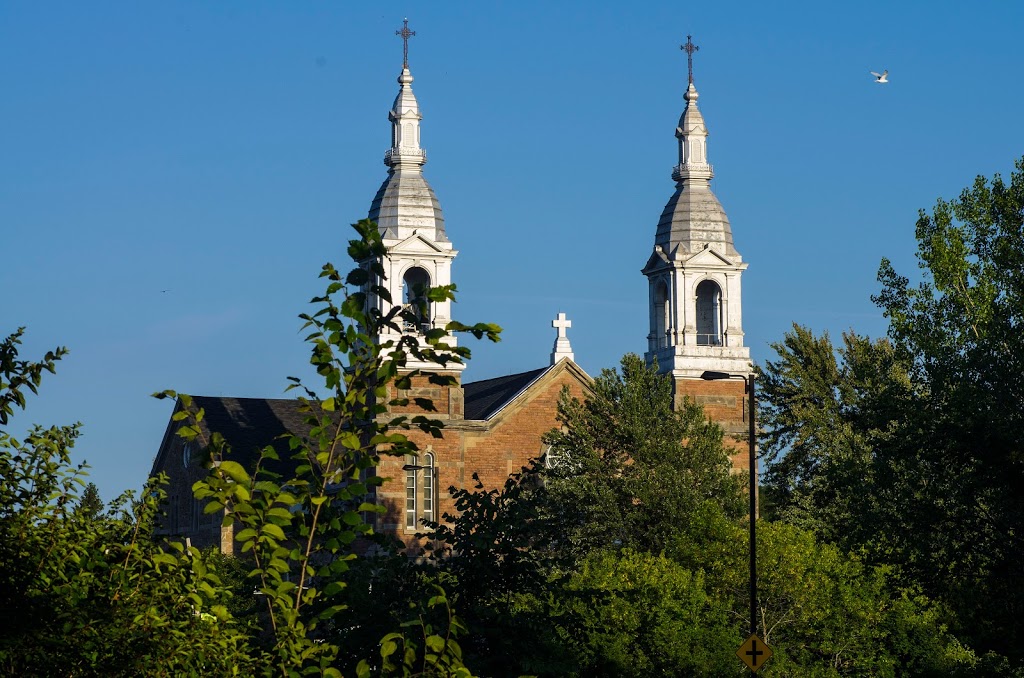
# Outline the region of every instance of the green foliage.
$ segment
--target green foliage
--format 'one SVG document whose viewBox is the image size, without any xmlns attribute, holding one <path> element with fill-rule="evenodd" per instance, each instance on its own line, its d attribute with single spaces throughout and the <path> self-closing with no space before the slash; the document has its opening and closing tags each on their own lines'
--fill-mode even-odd
<svg viewBox="0 0 1024 678">
<path fill-rule="evenodd" d="M 400 547 L 388 553 L 379 553 L 351 561 L 350 568 L 345 574 L 346 587 L 338 595 L 338 604 L 344 605 L 344 612 L 336 616 L 325 635 L 339 647 L 338 667 L 347 675 L 354 674 L 359 663 L 378 673 L 383 669 L 381 655 L 371 656 L 373 648 L 379 647 L 382 637 L 403 628 L 405 623 L 423 616 L 424 620 L 434 628 L 441 628 L 447 623 L 449 610 L 448 606 L 427 607 L 424 603 L 437 595 L 437 587 L 449 588 L 453 583 L 449 578 L 441 577 L 415 559 L 410 559 Z"/>
<path fill-rule="evenodd" d="M 168 391 L 157 397 L 177 397 L 182 406 L 175 414 L 181 436 L 202 445 L 211 473 L 192 488 L 208 512 L 225 511 L 224 526 L 232 525 L 240 553 L 253 561 L 249 577 L 265 604 L 252 642 L 265 647 L 271 668 L 286 675 L 340 675 L 337 666 L 352 661 L 338 643 L 351 627 L 343 595 L 358 543 L 366 548 L 373 535 L 366 515 L 385 511 L 374 500 L 374 490 L 385 480 L 374 472 L 383 453 L 402 457 L 418 449 L 401 431 L 414 427 L 440 438 L 442 422 L 423 416 L 388 416 L 392 406 L 409 404 L 405 398 L 388 398 L 389 388 L 405 389 L 420 372 L 404 370 L 409 358 L 442 366 L 461 363 L 471 354 L 468 348 L 447 344 L 448 332 L 465 332 L 497 341 L 499 329 L 495 325 L 450 323 L 445 329 L 427 331 L 421 338 L 401 331 L 406 324 L 416 324 L 424 309 L 397 305 L 384 312 L 371 299 L 391 300 L 383 281 L 386 250 L 374 222 L 365 220 L 353 225 L 360 237 L 349 242 L 349 254 L 358 266 L 344 276 L 328 263 L 320 273 L 327 281 L 326 293 L 311 300 L 316 311 L 302 315 L 312 362 L 329 396 L 323 397 L 294 377 L 288 389 L 298 389 L 309 433 L 287 435 L 294 475 L 282 478 L 264 467 L 279 458 L 273 447 L 264 448 L 256 469 L 248 469 L 232 459 L 231 443 L 215 432 L 207 436 L 201 423 L 205 415 L 189 396 Z M 379 670 L 388 675 L 413 669 L 440 675 L 461 675 L 461 651 L 454 638 L 460 623 L 451 613 L 437 631 L 423 626 L 423 644 L 405 638 L 400 662 L 385 652 Z M 431 288 L 419 303 L 454 299 L 454 286 Z M 432 383 L 450 385 L 455 378 L 445 374 L 422 372 Z M 426 607 L 448 606 L 443 594 L 434 592 Z M 360 673 L 370 670 L 370 663 L 362 663 Z M 385 639 L 383 647 L 390 648 L 396 641 Z M 439 646 L 436 633 L 447 633 Z"/>
<path fill-rule="evenodd" d="M 486 489 L 475 475 L 475 487 L 452 490 L 456 513 L 444 515 L 446 522 L 429 524 L 432 542 L 438 545 L 430 550 L 430 564 L 443 577 L 471 632 L 462 642 L 468 662 L 484 675 L 567 675 L 576 664 L 557 638 L 557 627 L 566 621 L 552 607 L 551 597 L 559 594 L 560 570 L 573 564 L 556 545 L 563 526 L 550 509 L 542 469 L 535 461 L 507 479 L 502 488 Z"/>
<path fill-rule="evenodd" d="M 533 462 L 499 488 L 487 489 L 481 486 L 454 491 L 456 515 L 445 515 L 445 523 L 431 525 L 433 538 L 446 546 L 434 554 L 433 565 L 454 580 L 449 587 L 470 631 L 463 645 L 468 661 L 487 675 L 633 675 L 637 672 L 676 675 L 712 661 L 701 675 L 714 675 L 717 666 L 735 666 L 732 620 L 733 565 L 721 563 L 743 551 L 738 521 L 743 503 L 738 482 L 730 476 L 720 428 L 707 422 L 701 410 L 693 404 L 674 410 L 671 382 L 632 354 L 622 360 L 622 371 L 603 371 L 584 402 L 563 393 L 558 407 L 562 428 L 547 435 L 549 467 Z M 709 581 L 702 566 L 723 578 Z"/>
<path fill-rule="evenodd" d="M 105 515 L 94 491 L 78 495 L 85 469 L 71 465 L 70 453 L 79 432 L 77 427 L 33 427 L 22 441 L 0 428 L 0 557 L 0 626 L 0 671 L 5 675 L 174 675 L 204 673 L 231 675 L 247 672 L 250 662 L 239 650 L 243 640 L 228 622 L 216 573 L 205 565 L 198 552 L 178 544 L 162 545 L 152 537 L 161 494 L 156 480 L 140 496 L 122 495 Z M 25 406 L 24 389 L 36 392 L 43 371 L 53 372 L 53 363 L 66 353 L 61 349 L 48 353 L 41 364 L 17 359 L 20 330 L 4 342 L 0 400 L 9 405 L 7 414 Z"/>
<path fill-rule="evenodd" d="M 104 511 L 105 506 L 100 497 L 98 488 L 94 483 L 90 482 L 86 485 L 78 503 L 78 511 L 82 513 L 89 518 L 95 518 Z"/>
<path fill-rule="evenodd" d="M 408 335 L 377 344 L 378 332 L 408 321 L 414 311 L 400 307 L 386 314 L 368 304 L 367 291 L 387 300 L 380 261 L 385 251 L 374 223 L 365 221 L 354 225 L 360 237 L 348 247 L 358 267 L 344 277 L 328 264 L 321 274 L 328 282 L 325 295 L 315 298 L 316 312 L 304 316 L 312 360 L 330 395 L 324 399 L 292 378 L 307 414 L 308 434 L 288 437 L 297 464 L 294 477 L 280 478 L 263 467 L 277 456 L 273 448 L 264 449 L 259 467 L 249 470 L 231 458 L 231 444 L 217 433 L 205 435 L 204 414 L 187 395 L 166 391 L 157 397 L 179 398 L 179 435 L 203 444 L 210 471 L 193 489 L 208 513 L 226 510 L 225 525 L 233 525 L 243 558 L 237 560 L 160 539 L 156 533 L 165 478 L 153 478 L 140 495 L 124 494 L 105 512 L 94 485 L 78 496 L 85 470 L 70 463 L 70 451 L 79 432 L 76 426 L 31 429 L 21 441 L 0 427 L 0 603 L 6 612 L 0 619 L 0 671 L 6 675 L 322 675 L 342 675 L 336 665 L 345 660 L 336 641 L 347 627 L 342 594 L 358 540 L 373 536 L 364 515 L 382 510 L 372 500 L 373 488 L 383 482 L 373 471 L 382 453 L 403 455 L 417 448 L 399 431 L 413 427 L 438 436 L 442 424 L 425 416 L 386 418 L 388 385 L 405 388 L 413 374 L 400 373 L 408 356 L 443 365 L 465 361 L 470 350 L 445 343 L 449 330 L 497 340 L 497 326 L 450 324 L 446 330 L 427 331 L 424 344 Z M 400 658 L 378 651 L 381 661 L 363 664 L 359 674 L 467 676 L 456 637 L 463 627 L 441 590 L 431 589 L 424 605 L 440 622 L 418 613 L 400 634 L 385 639 L 382 649 L 401 646 Z M 4 426 L 66 351 L 57 348 L 37 363 L 18 359 L 21 329 L 0 344 L 0 426 Z M 432 288 L 426 296 L 433 301 L 453 298 L 454 286 Z M 450 376 L 427 374 L 434 383 L 450 383 Z"/>
<path fill-rule="evenodd" d="M 1024 379 L 1024 222 L 1024 158 L 1020 159 L 1008 183 L 998 175 L 990 180 L 980 177 L 951 202 L 939 200 L 931 214 L 922 212 L 917 223 L 918 253 L 923 279 L 915 288 L 885 260 L 878 275 L 884 289 L 875 299 L 891 322 L 890 336 L 913 360 L 915 380 L 928 388 L 919 405 L 923 421 L 918 424 L 921 452 L 910 464 L 916 474 L 942 461 L 922 499 L 937 506 L 935 522 L 943 532 L 936 554 L 918 565 L 919 574 L 954 605 L 979 644 L 1024 662 L 1024 588 L 1018 584 L 1024 577 L 1024 505 L 1019 501 L 1024 491 Z M 908 539 L 904 557 L 914 557 L 924 546 Z"/>
<path fill-rule="evenodd" d="M 939 200 L 932 212 L 919 214 L 917 233 L 921 282 L 914 286 L 885 259 L 878 274 L 883 288 L 874 299 L 890 321 L 889 340 L 873 341 L 847 332 L 840 347 L 797 326 L 776 348 L 780 360 L 765 364 L 760 417 L 766 429 L 762 444 L 773 462 L 768 471 L 771 501 L 783 519 L 807 527 L 845 549 L 862 550 L 869 562 L 896 565 L 899 579 L 949 606 L 951 627 L 974 647 L 988 666 L 999 665 L 987 652 L 1006 655 L 1018 666 L 1023 658 L 1024 560 L 1019 557 L 1024 543 L 1024 414 L 1019 405 L 1024 395 L 1024 272 L 1024 158 L 1007 184 L 999 175 L 990 180 L 980 177 L 954 201 Z"/>
<path fill-rule="evenodd" d="M 836 349 L 827 334 L 817 338 L 809 329 L 795 325 L 782 342 L 771 345 L 780 358 L 766 363 L 760 374 L 760 421 L 764 432 L 761 439 L 762 453 L 767 460 L 766 491 L 774 510 L 787 521 L 811 529 L 827 540 L 853 549 L 892 532 L 879 532 L 883 523 L 901 520 L 890 503 L 880 501 L 880 497 L 858 491 L 867 483 L 891 484 L 905 482 L 898 471 L 899 437 L 896 433 L 903 413 L 913 413 L 918 394 L 909 377 L 909 368 L 887 339 L 873 341 L 850 332 L 843 333 L 842 345 Z"/>
<path fill-rule="evenodd" d="M 559 629 L 563 639 L 579 664 L 575 675 L 713 676 L 736 674 L 739 667 L 734 652 L 743 639 L 731 617 L 729 601 L 711 596 L 703 572 L 689 570 L 664 556 L 624 549 L 619 552 L 596 552 L 584 560 L 568 582 L 557 603 L 573 612 L 574 626 Z"/>
<path fill-rule="evenodd" d="M 960 668 L 972 667 L 976 658 L 947 632 L 943 621 L 949 614 L 914 587 L 901 588 L 889 567 L 865 565 L 860 558 L 828 544 L 818 543 L 812 534 L 784 523 L 762 523 L 758 535 L 760 627 L 764 630 L 763 640 L 773 647 L 775 655 L 764 671 L 764 675 L 785 676 L 902 675 L 945 676 Z"/>
<path fill-rule="evenodd" d="M 0 342 L 0 426 L 6 426 L 16 407 L 21 409 L 25 409 L 27 392 L 37 393 L 44 372 L 55 373 L 55 363 L 66 355 L 67 349 L 63 347 L 47 352 L 41 361 L 18 360 L 18 350 L 25 328 L 21 327 Z"/>
<path fill-rule="evenodd" d="M 381 641 L 380 654 L 383 661 L 381 671 L 382 675 L 427 676 L 469 678 L 472 673 L 462 664 L 462 651 L 456 639 L 466 629 L 452 610 L 443 590 L 437 586 L 435 593 L 421 609 L 417 618 L 402 624 L 404 630 L 386 635 Z M 445 611 L 445 618 L 441 627 L 437 628 L 428 620 L 436 608 Z M 371 676 L 371 671 L 368 662 L 359 663 L 356 673 L 359 677 Z"/>
<path fill-rule="evenodd" d="M 621 360 L 621 371 L 605 370 L 594 380 L 592 392 L 583 403 L 564 394 L 558 406 L 562 429 L 551 432 L 545 439 L 550 445 L 549 458 L 558 462 L 547 475 L 548 491 L 562 526 L 564 544 L 578 556 L 600 548 L 622 546 L 657 553 L 668 548 L 688 531 L 689 517 L 708 504 L 735 518 L 743 514 L 743 502 L 737 479 L 729 474 L 730 463 L 723 447 L 721 429 L 706 419 L 701 408 L 688 401 L 674 408 L 671 379 L 648 366 L 636 354 L 628 354 Z"/>
<path fill-rule="evenodd" d="M 455 515 L 445 515 L 447 523 L 430 523 L 432 540 L 438 545 L 432 554 L 435 559 L 444 559 L 445 569 L 457 579 L 464 590 L 464 599 L 473 604 L 478 601 L 510 596 L 518 592 L 535 590 L 543 585 L 548 571 L 552 568 L 554 554 L 551 545 L 560 524 L 544 511 L 545 489 L 541 477 L 542 469 L 533 463 L 517 474 L 510 475 L 501 489 L 486 489 L 474 473 L 475 487 L 455 490 L 452 494 L 455 506 Z"/>
</svg>

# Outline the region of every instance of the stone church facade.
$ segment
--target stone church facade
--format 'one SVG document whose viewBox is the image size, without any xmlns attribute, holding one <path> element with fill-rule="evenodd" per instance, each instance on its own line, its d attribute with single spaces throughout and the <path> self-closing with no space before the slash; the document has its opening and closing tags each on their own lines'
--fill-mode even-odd
<svg viewBox="0 0 1024 678">
<path fill-rule="evenodd" d="M 749 350 L 743 343 L 740 278 L 747 265 L 734 247 L 730 223 L 709 185 L 714 172 L 707 158 L 707 129 L 697 104 L 691 69 L 685 108 L 675 132 L 680 160 L 671 173 L 676 187 L 658 222 L 652 254 L 641 272 L 649 279 L 649 319 L 647 360 L 673 379 L 677 401 L 687 397 L 703 405 L 708 416 L 726 429 L 735 470 L 748 469 L 745 438 L 748 422 L 743 380 L 702 380 L 705 371 L 725 372 L 738 377 L 750 374 Z M 387 508 L 374 527 L 412 545 L 423 520 L 437 519 L 454 508 L 448 489 L 471 487 L 475 473 L 486 487 L 497 487 L 531 459 L 543 455 L 542 435 L 557 426 L 556 405 L 564 387 L 577 397 L 584 397 L 592 380 L 575 362 L 565 329 L 572 324 L 561 314 L 552 324 L 558 332 L 548 365 L 523 373 L 463 383 L 460 365 L 444 369 L 457 380 L 454 386 L 442 387 L 415 380 L 408 395 L 431 398 L 445 427 L 441 440 L 413 430 L 408 435 L 421 448 L 418 457 L 383 457 L 377 472 L 389 480 L 377 489 L 376 500 Z M 376 222 L 388 252 L 382 263 L 388 277 L 382 281 L 397 304 L 411 303 L 414 288 L 452 283 L 452 262 L 458 254 L 448 236 L 441 205 L 422 172 L 426 159 L 420 137 L 422 116 L 412 88 L 413 79 L 406 60 L 398 78 L 399 90 L 389 114 L 392 142 L 384 157 L 388 173 L 372 202 L 367 216 Z M 233 552 L 233 528 L 221 526 L 221 514 L 205 515 L 190 490 L 206 471 L 194 461 L 195 452 L 176 435 L 178 423 L 171 419 L 151 470 L 169 476 L 167 514 L 161 531 L 190 538 L 195 546 L 219 545 L 227 554 Z M 204 427 L 222 433 L 243 465 L 254 465 L 258 450 L 285 432 L 301 433 L 305 428 L 295 400 L 195 396 L 194 403 L 205 410 Z M 416 337 L 431 328 L 444 328 L 451 318 L 450 301 L 432 303 L 420 322 L 402 327 L 401 333 Z M 370 302 L 386 313 L 392 302 L 372 297 Z M 410 362 L 409 369 L 438 367 Z"/>
</svg>

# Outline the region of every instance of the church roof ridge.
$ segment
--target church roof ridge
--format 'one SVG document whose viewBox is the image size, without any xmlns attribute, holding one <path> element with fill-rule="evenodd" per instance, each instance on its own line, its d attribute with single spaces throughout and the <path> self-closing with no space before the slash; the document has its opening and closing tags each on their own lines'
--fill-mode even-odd
<svg viewBox="0 0 1024 678">
<path fill-rule="evenodd" d="M 549 365 L 541 368 L 509 375 L 471 382 L 463 383 L 465 420 L 483 420 L 488 419 L 498 412 L 555 366 Z"/>
</svg>

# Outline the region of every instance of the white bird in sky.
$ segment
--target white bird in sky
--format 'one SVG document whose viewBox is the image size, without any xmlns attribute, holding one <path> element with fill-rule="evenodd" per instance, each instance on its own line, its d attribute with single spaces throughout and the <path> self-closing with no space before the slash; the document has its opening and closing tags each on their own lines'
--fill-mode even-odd
<svg viewBox="0 0 1024 678">
<path fill-rule="evenodd" d="M 871 70 L 871 75 L 875 76 L 876 80 L 874 81 L 877 83 L 888 83 L 888 70 L 886 69 L 880 74 Z"/>
</svg>

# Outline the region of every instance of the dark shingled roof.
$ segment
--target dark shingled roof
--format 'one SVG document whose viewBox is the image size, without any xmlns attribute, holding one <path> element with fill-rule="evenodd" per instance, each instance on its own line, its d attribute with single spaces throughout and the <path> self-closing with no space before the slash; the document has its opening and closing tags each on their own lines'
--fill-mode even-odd
<svg viewBox="0 0 1024 678">
<path fill-rule="evenodd" d="M 463 384 L 464 394 L 464 419 L 469 420 L 486 420 L 512 400 L 549 369 L 549 366 L 543 368 L 516 374 Z"/>
<path fill-rule="evenodd" d="M 253 467 L 259 457 L 259 451 L 267 445 L 273 445 L 282 462 L 287 462 L 295 452 L 289 450 L 287 440 L 279 439 L 280 435 L 288 433 L 305 434 L 310 430 L 304 420 L 308 413 L 299 412 L 300 402 L 295 399 L 276 399 L 193 396 L 193 405 L 204 409 L 203 424 L 207 431 L 220 432 L 232 449 L 231 458 L 249 468 Z M 265 464 L 269 470 L 278 470 L 278 463 Z"/>
<path fill-rule="evenodd" d="M 300 402 L 295 399 L 276 399 L 193 396 L 193 405 L 204 410 L 203 426 L 207 432 L 219 432 L 232 447 L 231 458 L 250 468 L 255 465 L 261 449 L 268 445 L 273 446 L 283 462 L 289 460 L 294 452 L 289 450 L 287 441 L 278 437 L 288 433 L 303 435 L 308 433 L 309 427 L 305 422 L 306 413 L 300 411 Z M 545 367 L 536 370 L 464 384 L 464 417 L 468 420 L 486 420 L 511 401 L 551 367 Z M 267 462 L 269 470 L 278 470 L 278 463 Z"/>
</svg>

